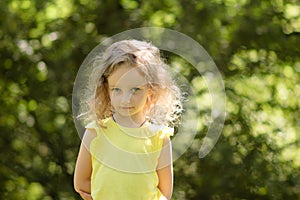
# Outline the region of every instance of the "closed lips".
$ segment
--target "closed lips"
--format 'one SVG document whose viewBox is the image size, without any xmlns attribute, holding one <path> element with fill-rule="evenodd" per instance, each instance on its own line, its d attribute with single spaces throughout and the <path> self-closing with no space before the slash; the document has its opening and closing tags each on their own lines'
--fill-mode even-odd
<svg viewBox="0 0 300 200">
<path fill-rule="evenodd" d="M 122 109 L 132 109 L 134 107 L 119 107 Z"/>
</svg>

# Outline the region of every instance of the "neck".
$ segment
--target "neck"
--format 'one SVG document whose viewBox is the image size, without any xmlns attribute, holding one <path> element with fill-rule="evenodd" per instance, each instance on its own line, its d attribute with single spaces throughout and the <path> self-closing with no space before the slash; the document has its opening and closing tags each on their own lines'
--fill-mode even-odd
<svg viewBox="0 0 300 200">
<path fill-rule="evenodd" d="M 118 124 L 122 126 L 129 127 L 129 128 L 133 128 L 142 127 L 145 123 L 146 121 L 145 116 L 129 116 L 127 117 L 121 116 L 115 113 L 115 114 L 112 115 L 113 120 Z"/>
</svg>

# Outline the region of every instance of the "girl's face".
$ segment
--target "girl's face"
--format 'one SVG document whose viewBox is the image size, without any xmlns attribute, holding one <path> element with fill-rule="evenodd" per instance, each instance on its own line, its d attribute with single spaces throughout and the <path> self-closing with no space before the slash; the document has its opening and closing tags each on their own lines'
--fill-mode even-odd
<svg viewBox="0 0 300 200">
<path fill-rule="evenodd" d="M 128 64 L 122 64 L 116 68 L 108 78 L 108 82 L 109 94 L 114 115 L 118 115 L 120 117 L 129 117 L 133 120 L 140 120 L 145 118 L 145 114 L 144 109 L 147 102 L 147 99 L 150 94 L 150 90 L 148 87 L 146 79 L 144 75 L 135 67 L 133 67 Z"/>
</svg>

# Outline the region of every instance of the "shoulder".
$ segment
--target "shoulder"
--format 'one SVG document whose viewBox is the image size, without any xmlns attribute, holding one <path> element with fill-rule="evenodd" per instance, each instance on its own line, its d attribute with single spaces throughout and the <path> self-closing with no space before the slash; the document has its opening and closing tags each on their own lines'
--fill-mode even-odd
<svg viewBox="0 0 300 200">
<path fill-rule="evenodd" d="M 162 133 L 167 134 L 170 136 L 172 136 L 174 132 L 174 128 L 168 126 L 162 125 L 152 124 L 150 125 L 149 126 L 149 130 L 153 132 L 158 132 Z"/>
<path fill-rule="evenodd" d="M 108 124 L 109 118 L 101 120 L 98 121 L 94 120 L 86 124 L 88 125 L 85 126 L 86 130 L 95 130 L 97 131 L 101 129 L 106 128 L 107 124 Z"/>
<path fill-rule="evenodd" d="M 97 131 L 96 130 L 91 128 L 87 128 L 85 131 L 85 132 L 82 139 L 82 143 L 86 144 L 84 145 L 89 148 L 90 145 L 92 140 L 95 138 L 96 138 L 97 134 Z"/>
<path fill-rule="evenodd" d="M 105 121 L 104 123 L 103 120 L 100 122 L 98 122 L 95 120 L 90 122 L 84 127 L 86 128 L 84 133 L 83 140 L 84 141 L 90 142 L 93 139 L 98 135 L 102 128 L 104 128 Z"/>
<path fill-rule="evenodd" d="M 163 138 L 171 138 L 169 137 L 173 136 L 174 132 L 174 128 L 166 126 L 163 126 L 161 130 L 160 131 L 160 137 Z"/>
<path fill-rule="evenodd" d="M 159 140 L 163 141 L 163 143 L 169 143 L 170 139 L 170 137 L 174 135 L 174 128 L 162 125 L 155 125 L 153 124 L 149 126 L 149 128 L 154 134 L 155 132 L 155 134 Z"/>
</svg>

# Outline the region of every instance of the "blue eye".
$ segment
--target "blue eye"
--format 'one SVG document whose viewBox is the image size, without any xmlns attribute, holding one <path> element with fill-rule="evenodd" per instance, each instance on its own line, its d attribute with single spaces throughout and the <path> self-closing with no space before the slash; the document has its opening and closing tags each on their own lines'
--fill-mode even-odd
<svg viewBox="0 0 300 200">
<path fill-rule="evenodd" d="M 136 92 L 140 90 L 140 88 L 134 87 L 136 88 L 132 88 L 132 92 Z"/>
<path fill-rule="evenodd" d="M 121 90 L 118 88 L 112 88 L 111 90 L 114 92 L 119 92 Z"/>
</svg>

